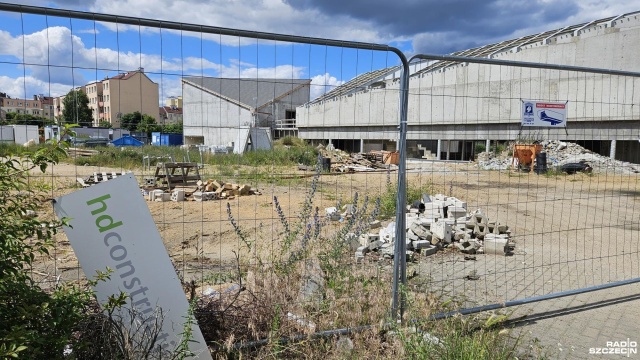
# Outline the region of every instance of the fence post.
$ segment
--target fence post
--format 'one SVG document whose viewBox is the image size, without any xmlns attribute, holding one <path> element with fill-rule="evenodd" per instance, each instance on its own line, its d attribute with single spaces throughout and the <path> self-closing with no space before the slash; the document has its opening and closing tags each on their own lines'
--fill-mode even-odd
<svg viewBox="0 0 640 360">
<path fill-rule="evenodd" d="M 402 320 L 405 308 L 405 299 L 404 290 L 400 288 L 400 284 L 406 284 L 406 208 L 406 144 L 408 101 L 409 76 L 410 76 L 409 64 L 403 53 L 397 49 L 391 49 L 398 55 L 402 62 L 403 69 L 400 83 L 399 124 L 399 142 L 397 147 L 399 154 L 397 193 L 396 212 L 396 226 L 394 256 L 394 265 L 392 297 L 392 312 L 391 316 L 393 320 Z"/>
</svg>

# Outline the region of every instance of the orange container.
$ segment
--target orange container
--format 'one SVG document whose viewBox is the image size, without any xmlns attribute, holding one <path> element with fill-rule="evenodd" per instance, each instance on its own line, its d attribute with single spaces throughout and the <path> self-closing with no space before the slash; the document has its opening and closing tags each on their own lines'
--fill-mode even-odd
<svg viewBox="0 0 640 360">
<path fill-rule="evenodd" d="M 513 158 L 518 160 L 518 163 L 522 165 L 529 165 L 533 172 L 534 162 L 536 154 L 540 153 L 542 149 L 542 145 L 538 144 L 515 144 L 513 150 Z"/>
</svg>

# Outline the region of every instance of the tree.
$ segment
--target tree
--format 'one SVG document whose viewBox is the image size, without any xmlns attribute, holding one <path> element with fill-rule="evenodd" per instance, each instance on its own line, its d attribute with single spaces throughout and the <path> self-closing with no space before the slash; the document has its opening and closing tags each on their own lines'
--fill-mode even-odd
<svg viewBox="0 0 640 360">
<path fill-rule="evenodd" d="M 121 118 L 121 128 L 131 131 L 136 131 L 137 125 L 141 122 L 142 118 L 142 114 L 138 111 L 134 111 L 136 112 L 124 114 Z"/>
<path fill-rule="evenodd" d="M 82 90 L 71 90 L 66 96 L 63 102 L 64 109 L 62 115 L 64 123 L 71 124 L 77 124 L 81 126 L 91 126 L 93 122 L 92 110 L 88 107 L 89 101 L 87 96 Z"/>
<path fill-rule="evenodd" d="M 99 127 L 106 128 L 112 128 L 112 124 L 109 121 L 105 120 L 101 120 L 99 123 Z"/>
<path fill-rule="evenodd" d="M 145 132 L 149 138 L 152 132 L 160 131 L 162 130 L 161 126 L 157 124 L 155 118 L 149 115 L 145 114 L 146 115 L 143 115 L 141 120 L 138 124 L 136 128 L 136 131 L 141 132 Z"/>
<path fill-rule="evenodd" d="M 174 124 L 165 125 L 163 130 L 162 131 L 166 133 L 177 133 L 182 134 L 183 132 L 183 122 L 181 121 Z"/>
</svg>

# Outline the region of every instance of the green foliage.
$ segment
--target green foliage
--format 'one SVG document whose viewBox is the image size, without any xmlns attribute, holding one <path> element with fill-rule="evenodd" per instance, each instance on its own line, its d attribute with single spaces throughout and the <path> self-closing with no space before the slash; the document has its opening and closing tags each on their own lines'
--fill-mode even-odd
<svg viewBox="0 0 640 360">
<path fill-rule="evenodd" d="M 10 112 L 6 114 L 6 119 L 0 123 L 4 124 L 17 124 L 34 125 L 42 127 L 42 126 L 54 124 L 54 122 L 52 119 L 40 116 L 37 116 L 29 114 L 19 114 Z"/>
<path fill-rule="evenodd" d="M 112 128 L 112 124 L 108 121 L 104 120 L 101 120 L 98 126 L 104 128 Z"/>
<path fill-rule="evenodd" d="M 149 115 L 145 114 L 144 114 L 139 122 L 136 127 L 136 131 L 141 132 L 143 132 L 147 134 L 147 136 L 151 136 L 152 131 L 153 132 L 157 132 L 162 130 L 161 126 L 157 124 L 155 118 Z"/>
<path fill-rule="evenodd" d="M 293 136 L 287 136 L 275 141 L 274 144 L 275 147 L 283 146 L 287 146 L 304 147 L 308 146 L 303 139 L 298 138 Z"/>
<path fill-rule="evenodd" d="M 42 289 L 31 277 L 31 266 L 38 255 L 48 255 L 53 245 L 52 237 L 66 221 L 44 221 L 33 214 L 43 206 L 48 206 L 44 195 L 38 187 L 29 186 L 29 170 L 45 172 L 49 165 L 57 163 L 66 153 L 63 144 L 52 142 L 32 152 L 25 153 L 20 156 L 9 156 L 0 162 L 0 233 L 2 237 L 0 244 L 0 325 L 0 355 L 13 357 L 25 355 L 29 358 L 61 358 L 64 347 L 70 341 L 73 328 L 81 317 L 83 309 L 90 297 L 90 293 L 73 287 L 61 286 L 49 292 Z"/>
<path fill-rule="evenodd" d="M 485 144 L 480 143 L 476 143 L 474 147 L 474 152 L 476 155 L 486 151 L 486 147 Z"/>
<path fill-rule="evenodd" d="M 183 132 L 183 123 L 184 122 L 180 121 L 179 122 L 172 124 L 165 125 L 163 126 L 161 131 L 165 133 L 171 133 L 182 134 Z"/>
<path fill-rule="evenodd" d="M 122 115 L 121 120 L 121 128 L 126 129 L 130 131 L 136 131 L 136 129 L 138 125 L 141 121 L 142 119 L 142 115 L 139 111 L 135 111 L 135 112 Z"/>
<path fill-rule="evenodd" d="M 396 210 L 396 205 L 398 193 L 398 188 L 396 184 L 391 182 L 389 177 L 387 184 L 383 192 L 380 197 L 381 201 L 380 208 L 380 217 L 383 219 L 395 216 Z M 436 191 L 434 185 L 431 181 L 423 182 L 418 181 L 418 184 L 407 182 L 406 197 L 406 205 L 412 204 L 415 200 L 419 200 L 422 198 L 422 194 L 432 194 Z"/>
<path fill-rule="evenodd" d="M 89 100 L 86 94 L 80 90 L 71 90 L 64 99 L 63 104 L 64 107 L 62 116 L 64 124 L 77 124 L 81 126 L 91 126 L 93 121 L 92 112 L 88 105 L 89 104 Z"/>
</svg>

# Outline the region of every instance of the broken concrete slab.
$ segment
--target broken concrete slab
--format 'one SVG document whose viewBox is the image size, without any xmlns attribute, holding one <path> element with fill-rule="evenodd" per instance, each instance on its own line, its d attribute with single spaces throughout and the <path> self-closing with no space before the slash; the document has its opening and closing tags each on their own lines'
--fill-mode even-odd
<svg viewBox="0 0 640 360">
<path fill-rule="evenodd" d="M 452 234 L 451 225 L 445 221 L 439 220 L 431 225 L 431 231 L 433 236 L 447 243 L 451 242 Z"/>
</svg>

